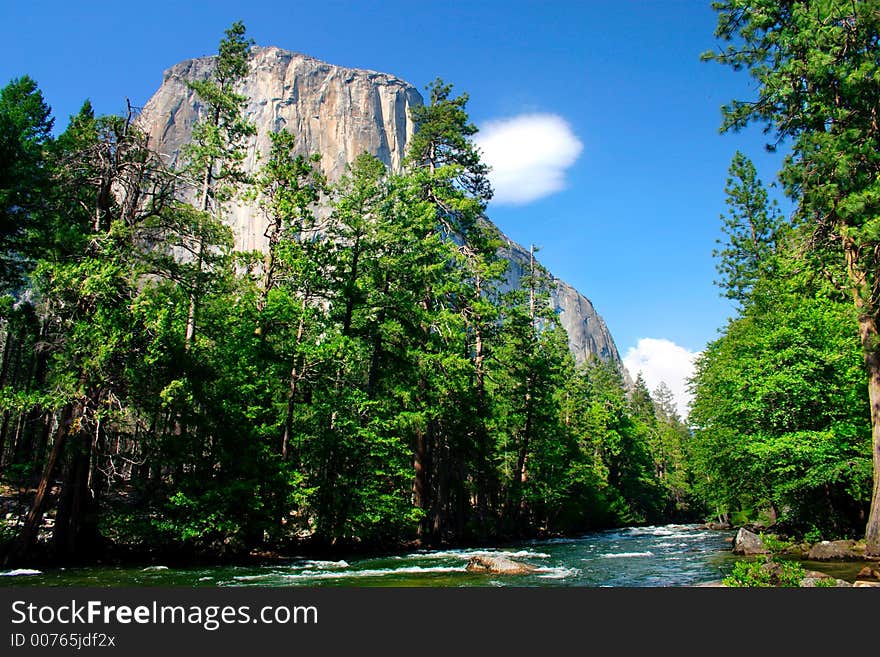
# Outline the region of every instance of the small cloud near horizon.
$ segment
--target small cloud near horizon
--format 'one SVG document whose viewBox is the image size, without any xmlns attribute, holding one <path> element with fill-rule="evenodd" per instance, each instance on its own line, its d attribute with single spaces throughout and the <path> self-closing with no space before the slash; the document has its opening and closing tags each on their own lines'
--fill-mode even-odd
<svg viewBox="0 0 880 657">
<path fill-rule="evenodd" d="M 562 190 L 566 187 L 565 172 L 575 163 L 584 147 L 567 121 L 559 115 L 546 113 L 521 114 L 510 118 L 489 121 L 482 125 L 474 140 L 482 152 L 482 160 L 491 167 L 489 177 L 494 190 L 493 202 L 499 204 L 524 205 Z"/>
<path fill-rule="evenodd" d="M 635 379 L 640 372 L 651 393 L 655 391 L 661 382 L 665 382 L 672 392 L 675 399 L 678 412 L 682 420 L 687 418 L 692 397 L 687 388 L 687 381 L 694 373 L 694 361 L 700 352 L 693 352 L 667 339 L 641 338 L 635 347 L 629 347 L 623 360 L 626 368 Z"/>
</svg>

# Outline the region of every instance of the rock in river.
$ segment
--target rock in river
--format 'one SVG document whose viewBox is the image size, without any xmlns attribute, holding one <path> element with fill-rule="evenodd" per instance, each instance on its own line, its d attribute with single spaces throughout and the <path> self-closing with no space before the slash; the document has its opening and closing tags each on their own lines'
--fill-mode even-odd
<svg viewBox="0 0 880 657">
<path fill-rule="evenodd" d="M 494 556 L 478 555 L 470 558 L 465 569 L 470 572 L 476 572 L 509 575 L 519 575 L 533 573 L 536 569 L 534 566 L 514 561 L 503 556 Z"/>
</svg>

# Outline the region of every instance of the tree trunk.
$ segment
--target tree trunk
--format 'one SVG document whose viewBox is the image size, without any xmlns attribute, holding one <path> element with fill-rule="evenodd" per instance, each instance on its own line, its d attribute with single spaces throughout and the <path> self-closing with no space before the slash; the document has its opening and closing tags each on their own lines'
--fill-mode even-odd
<svg viewBox="0 0 880 657">
<path fill-rule="evenodd" d="M 289 445 L 292 434 L 294 413 L 299 380 L 302 378 L 302 358 L 297 354 L 290 375 L 286 414 L 280 452 L 282 460 L 287 460 L 289 453 Z M 305 296 L 302 301 L 300 317 L 297 332 L 295 346 L 295 354 L 299 350 L 304 332 L 304 327 L 305 315 L 307 304 L 307 299 Z"/>
<path fill-rule="evenodd" d="M 257 304 L 257 309 L 258 313 L 262 312 L 267 302 L 269 294 L 275 283 L 275 272 L 277 264 L 277 246 L 280 240 L 282 228 L 282 221 L 279 215 L 274 220 L 265 233 L 268 239 L 268 248 L 264 263 L 265 268 L 263 284 Z M 262 333 L 264 328 L 261 325 L 258 330 Z"/>
<path fill-rule="evenodd" d="M 0 387 L 6 387 L 9 365 L 12 349 L 13 337 L 12 322 L 6 321 L 5 334 L 2 362 L 0 365 Z M 6 410 L 3 414 L 0 424 L 0 469 L 5 465 L 4 457 L 6 437 L 10 415 L 10 411 Z"/>
<path fill-rule="evenodd" d="M 451 458 L 449 445 L 441 439 L 435 450 L 435 457 L 433 465 L 434 481 L 432 507 L 432 540 L 436 543 L 442 543 L 448 525 L 450 482 L 450 464 Z"/>
<path fill-rule="evenodd" d="M 51 488 L 57 463 L 65 445 L 67 436 L 74 418 L 81 406 L 78 402 L 76 404 L 65 407 L 61 415 L 53 446 L 46 463 L 32 504 L 16 543 L 7 557 L 7 562 L 26 556 L 37 539 L 45 508 L 46 501 Z"/>
<path fill-rule="evenodd" d="M 862 341 L 865 363 L 868 376 L 868 392 L 870 405 L 872 429 L 873 475 L 873 490 L 868 520 L 866 528 L 866 556 L 880 556 L 880 352 L 878 352 L 878 333 L 876 319 L 872 316 L 865 314 L 859 317 L 860 336 Z"/>
<path fill-rule="evenodd" d="M 199 226 L 198 241 L 199 245 L 196 263 L 196 275 L 192 289 L 189 296 L 189 303 L 185 336 L 185 346 L 188 350 L 195 338 L 199 299 L 201 295 L 201 280 L 205 251 L 204 237 Z M 210 208 L 210 200 L 213 189 L 213 175 L 214 159 L 210 158 L 204 175 L 200 206 L 203 212 L 207 213 Z M 215 114 L 214 126 L 219 122 L 219 109 Z"/>
<path fill-rule="evenodd" d="M 419 523 L 418 530 L 418 539 L 425 541 L 429 534 L 430 520 L 428 511 L 430 507 L 428 491 L 428 430 L 420 427 L 416 429 L 414 454 L 413 503 L 415 507 L 423 510 L 424 514 Z"/>
<path fill-rule="evenodd" d="M 358 234 L 352 248 L 353 253 L 351 269 L 345 286 L 346 290 L 346 296 L 345 311 L 343 321 L 342 334 L 347 337 L 350 336 L 353 314 L 355 303 L 355 291 L 359 274 L 358 270 L 360 253 L 360 241 L 361 235 Z"/>
<path fill-rule="evenodd" d="M 376 325 L 372 338 L 371 362 L 368 375 L 367 388 L 367 394 L 370 399 L 374 399 L 379 376 L 379 369 L 381 360 L 382 348 L 382 326 L 386 317 L 386 306 L 383 304 L 378 314 Z M 390 277 L 386 275 L 381 297 L 384 301 L 387 297 L 390 287 Z"/>
<path fill-rule="evenodd" d="M 83 555 L 94 543 L 96 528 L 93 518 L 91 500 L 88 483 L 92 454 L 92 437 L 80 429 L 73 445 L 73 452 L 62 489 L 54 529 L 54 540 L 57 553 L 67 557 L 77 557 Z"/>
<path fill-rule="evenodd" d="M 851 236 L 844 232 L 843 243 L 847 264 L 848 274 L 852 287 L 854 304 L 859 314 L 858 318 L 859 332 L 867 378 L 872 430 L 873 478 L 872 497 L 866 531 L 866 556 L 880 556 L 880 336 L 878 332 L 877 313 L 871 302 L 871 294 L 867 284 L 868 276 L 859 260 L 860 252 L 859 246 Z"/>
</svg>

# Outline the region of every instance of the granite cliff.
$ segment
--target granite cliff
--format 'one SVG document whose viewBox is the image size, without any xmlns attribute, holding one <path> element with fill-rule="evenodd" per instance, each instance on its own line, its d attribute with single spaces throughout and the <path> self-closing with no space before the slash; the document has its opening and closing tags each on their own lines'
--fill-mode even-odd
<svg viewBox="0 0 880 657">
<path fill-rule="evenodd" d="M 298 151 L 304 154 L 320 153 L 322 168 L 330 181 L 337 180 L 357 155 L 364 151 L 372 153 L 393 169 L 399 169 L 414 127 L 409 115 L 410 108 L 423 102 L 420 94 L 412 85 L 392 75 L 331 65 L 307 56 L 273 47 L 253 47 L 251 58 L 251 70 L 240 91 L 249 98 L 246 114 L 256 124 L 258 134 L 252 143 L 245 165 L 251 169 L 256 167 L 258 158 L 269 151 L 269 132 L 285 128 L 296 135 Z M 199 115 L 199 102 L 186 81 L 209 77 L 215 62 L 214 56 L 180 62 L 165 72 L 162 84 L 145 106 L 138 119 L 139 124 L 149 135 L 151 144 L 174 165 Z M 609 330 L 588 299 L 563 281 L 554 278 L 551 293 L 554 307 L 569 337 L 569 346 L 577 362 L 582 362 L 591 354 L 620 363 L 620 357 Z M 266 239 L 252 207 L 241 205 L 232 208 L 228 219 L 234 231 L 237 249 L 265 249 Z M 529 252 L 508 239 L 502 253 L 511 263 L 507 273 L 507 286 L 516 287 L 529 263 Z"/>
</svg>

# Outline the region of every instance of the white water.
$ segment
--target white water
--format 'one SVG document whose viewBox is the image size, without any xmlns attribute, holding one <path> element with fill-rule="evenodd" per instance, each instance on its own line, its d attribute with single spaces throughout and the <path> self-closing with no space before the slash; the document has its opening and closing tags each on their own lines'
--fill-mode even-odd
<svg viewBox="0 0 880 657">
<path fill-rule="evenodd" d="M 32 576 L 44 574 L 40 570 L 28 569 L 15 569 L 12 570 L 0 572 L 0 576 L 10 577 L 23 576 Z"/>
</svg>

